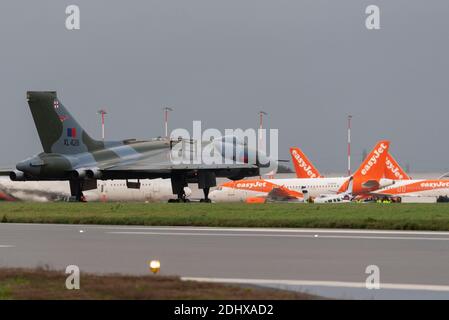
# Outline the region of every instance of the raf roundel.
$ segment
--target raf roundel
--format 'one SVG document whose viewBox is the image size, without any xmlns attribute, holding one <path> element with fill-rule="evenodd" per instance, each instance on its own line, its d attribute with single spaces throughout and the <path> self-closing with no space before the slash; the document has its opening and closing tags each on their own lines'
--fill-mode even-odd
<svg viewBox="0 0 449 320">
<path fill-rule="evenodd" d="M 76 138 L 77 133 L 76 128 L 67 128 L 67 136 L 72 138 Z"/>
</svg>

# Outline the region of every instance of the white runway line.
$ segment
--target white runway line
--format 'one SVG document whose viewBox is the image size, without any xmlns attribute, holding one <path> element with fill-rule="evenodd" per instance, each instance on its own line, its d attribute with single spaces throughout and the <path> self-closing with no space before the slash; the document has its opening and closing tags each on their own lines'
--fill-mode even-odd
<svg viewBox="0 0 449 320">
<path fill-rule="evenodd" d="M 121 230 L 157 230 L 180 231 L 207 231 L 230 232 L 254 232 L 277 233 L 309 233 L 318 234 L 322 233 L 345 234 L 372 234 L 403 235 L 434 235 L 449 236 L 449 231 L 423 231 L 401 230 L 376 230 L 354 229 L 325 229 L 303 228 L 257 228 L 215 227 L 171 226 L 136 226 L 114 225 L 86 225 L 82 224 L 78 225 L 74 224 L 46 224 L 14 223 L 8 223 L 3 226 L 18 226 L 41 227 L 54 227 L 59 228 L 64 227 L 73 228 L 98 229 Z"/>
<path fill-rule="evenodd" d="M 16 246 L 10 245 L 0 245 L 0 248 L 11 248 Z"/>
<path fill-rule="evenodd" d="M 260 234 L 256 234 L 222 233 L 203 233 L 205 232 L 198 233 L 176 232 L 148 232 L 140 231 L 142 232 L 122 231 L 113 231 L 111 232 L 105 232 L 108 234 L 132 235 L 157 235 L 180 236 L 206 236 L 229 237 L 283 237 L 306 238 L 310 238 L 313 236 L 305 235 L 288 235 Z"/>
<path fill-rule="evenodd" d="M 204 236 L 227 237 L 260 237 L 283 238 L 302 238 L 325 239 L 354 239 L 361 240 L 359 239 L 376 240 L 404 240 L 437 241 L 449 241 L 449 238 L 425 237 L 401 237 L 373 236 L 342 236 L 334 235 L 336 236 L 328 235 L 296 235 L 292 234 L 288 235 L 284 234 L 263 234 L 253 233 L 255 234 L 247 233 L 207 233 L 201 232 L 197 233 L 179 232 L 153 232 L 135 231 L 137 232 L 129 231 L 112 231 L 110 232 L 105 232 L 108 234 L 131 235 L 155 235 L 162 236 L 160 235 L 173 236 Z"/>
<path fill-rule="evenodd" d="M 279 285 L 302 286 L 314 286 L 333 287 L 356 288 L 366 289 L 366 284 L 361 282 L 350 282 L 328 281 L 291 280 L 261 279 L 250 279 L 228 278 L 212 278 L 190 277 L 181 277 L 181 280 L 186 281 L 208 282 L 219 283 L 244 284 L 263 285 Z M 449 292 L 449 286 L 439 285 L 406 284 L 380 283 L 380 290 L 385 289 L 402 290 L 425 291 Z M 378 290 L 372 289 L 373 292 Z"/>
<path fill-rule="evenodd" d="M 146 227 L 140 226 L 94 226 L 93 228 L 109 229 L 114 230 L 151 230 L 184 231 L 207 231 L 230 232 L 254 232 L 277 233 L 310 233 L 317 234 L 324 233 L 347 234 L 367 234 L 408 235 L 440 235 L 449 236 L 449 232 L 433 231 L 413 231 L 391 230 L 381 230 L 339 229 L 299 229 L 291 228 L 293 229 L 279 228 L 280 229 L 272 228 L 233 228 L 197 227 L 172 227 L 168 226 L 166 227 L 150 226 Z"/>
</svg>

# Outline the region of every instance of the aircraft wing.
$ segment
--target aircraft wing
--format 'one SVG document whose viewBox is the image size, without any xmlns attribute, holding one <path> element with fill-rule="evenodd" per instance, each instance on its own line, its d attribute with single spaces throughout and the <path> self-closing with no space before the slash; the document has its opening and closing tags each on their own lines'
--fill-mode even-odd
<svg viewBox="0 0 449 320">
<path fill-rule="evenodd" d="M 282 200 L 284 201 L 296 199 L 301 199 L 303 198 L 303 194 L 293 190 L 291 190 L 283 186 L 278 186 L 280 187 L 274 188 L 268 193 L 267 197 L 268 199 L 277 200 Z"/>
<path fill-rule="evenodd" d="M 195 170 L 232 169 L 237 169 L 258 168 L 254 165 L 244 164 L 161 164 L 139 164 L 119 165 L 108 167 L 102 170 L 109 171 L 113 170 L 118 171 L 157 171 L 166 170 L 170 171 L 183 170 Z"/>
<path fill-rule="evenodd" d="M 259 175 L 259 169 L 256 165 L 243 163 L 229 164 L 174 164 L 166 162 L 160 163 L 138 163 L 133 163 L 109 166 L 101 169 L 103 175 L 106 176 L 118 177 L 129 174 L 141 177 L 170 177 L 171 173 L 182 172 L 188 172 L 195 173 L 199 171 L 214 171 L 217 177 L 226 177 L 236 175 L 243 173 L 253 175 Z"/>
<path fill-rule="evenodd" d="M 379 188 L 379 181 L 375 180 L 367 180 L 362 183 L 362 186 L 365 188 L 369 188 L 371 189 L 375 188 Z"/>
<path fill-rule="evenodd" d="M 12 171 L 14 171 L 14 169 L 8 168 L 10 169 L 6 168 L 0 168 L 0 176 L 9 176 Z"/>
</svg>

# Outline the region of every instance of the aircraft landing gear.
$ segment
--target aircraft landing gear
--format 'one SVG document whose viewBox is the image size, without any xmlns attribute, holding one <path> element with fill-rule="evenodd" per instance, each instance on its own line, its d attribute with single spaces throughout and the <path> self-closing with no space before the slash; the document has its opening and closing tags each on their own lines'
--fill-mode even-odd
<svg viewBox="0 0 449 320">
<path fill-rule="evenodd" d="M 204 187 L 203 190 L 204 195 L 204 199 L 201 199 L 200 202 L 209 203 L 211 203 L 211 201 L 208 196 L 209 195 L 210 187 Z"/>
<path fill-rule="evenodd" d="M 211 187 L 215 187 L 216 185 L 216 177 L 214 172 L 209 172 L 203 171 L 199 173 L 198 178 L 198 187 L 203 190 L 204 195 L 204 199 L 201 199 L 200 202 L 209 203 L 211 203 L 211 200 L 209 198 L 209 192 Z"/>
<path fill-rule="evenodd" d="M 168 200 L 170 202 L 190 202 L 186 197 L 184 187 L 187 187 L 187 177 L 183 173 L 172 174 L 171 181 L 173 194 L 177 194 L 177 199 Z M 211 203 L 209 196 L 210 188 L 216 186 L 216 177 L 214 172 L 198 171 L 198 188 L 203 190 L 204 195 L 204 199 L 201 199 L 200 202 Z"/>
<path fill-rule="evenodd" d="M 190 202 L 190 200 L 186 198 L 186 196 L 184 188 L 183 188 L 178 192 L 177 197 L 177 199 L 169 199 L 168 202 L 171 203 L 185 203 Z"/>
<path fill-rule="evenodd" d="M 85 198 L 83 194 L 83 189 L 82 182 L 79 180 L 70 180 L 70 186 L 71 196 L 74 201 L 79 202 L 86 202 Z"/>
<path fill-rule="evenodd" d="M 172 192 L 177 195 L 177 199 L 171 199 L 167 202 L 172 203 L 182 203 L 189 202 L 189 201 L 186 197 L 185 191 L 184 188 L 187 187 L 187 183 L 186 176 L 182 174 L 174 174 L 171 178 L 172 188 Z"/>
</svg>

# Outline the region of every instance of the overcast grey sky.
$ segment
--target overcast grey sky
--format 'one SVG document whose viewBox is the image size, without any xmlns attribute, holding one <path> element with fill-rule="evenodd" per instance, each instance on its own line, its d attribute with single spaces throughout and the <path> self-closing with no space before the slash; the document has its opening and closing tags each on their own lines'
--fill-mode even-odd
<svg viewBox="0 0 449 320">
<path fill-rule="evenodd" d="M 378 139 L 391 139 L 391 150 L 401 164 L 409 163 L 413 171 L 449 171 L 449 2 L 445 0 L 398 0 L 392 1 L 366 0 L 238 0 L 80 1 L 42 0 L 38 1 L 6 0 L 0 2 L 0 91 L 1 95 L 0 140 L 0 166 L 10 164 L 42 150 L 25 99 L 26 90 L 57 90 L 62 101 L 93 136 L 100 137 L 99 121 L 96 111 L 103 107 L 108 109 L 106 134 L 108 139 L 141 138 L 163 135 L 161 106 L 172 106 L 171 127 L 191 128 L 193 120 L 202 120 L 204 126 L 221 129 L 258 127 L 257 111 L 262 109 L 269 113 L 266 122 L 267 127 L 280 129 L 280 158 L 288 158 L 288 146 L 299 145 L 322 172 L 344 172 L 346 167 L 346 114 L 353 113 L 353 167 L 359 164 L 363 148 L 370 149 Z M 81 12 L 81 31 L 68 31 L 65 27 L 65 7 L 71 4 L 79 5 Z M 381 8 L 381 30 L 371 32 L 365 28 L 365 8 L 372 3 Z"/>
</svg>

